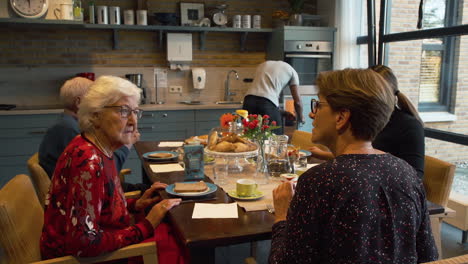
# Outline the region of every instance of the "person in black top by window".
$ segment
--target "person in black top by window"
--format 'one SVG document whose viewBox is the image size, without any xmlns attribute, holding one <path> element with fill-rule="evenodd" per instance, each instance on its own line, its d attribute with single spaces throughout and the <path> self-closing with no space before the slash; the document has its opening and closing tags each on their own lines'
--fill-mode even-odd
<svg viewBox="0 0 468 264">
<path fill-rule="evenodd" d="M 424 162 L 425 152 L 424 129 L 424 125 L 417 111 L 408 98 L 404 94 L 399 91 L 397 79 L 389 67 L 382 65 L 377 65 L 369 68 L 381 75 L 388 83 L 393 93 L 396 97 L 397 101 L 389 121 L 386 125 L 373 141 L 373 147 L 391 154 L 408 162 L 417 172 L 418 177 L 422 179 L 424 175 Z M 310 150 L 315 157 L 327 160 L 332 159 L 333 155 L 329 152 L 324 151 L 316 147 L 312 147 Z"/>
</svg>

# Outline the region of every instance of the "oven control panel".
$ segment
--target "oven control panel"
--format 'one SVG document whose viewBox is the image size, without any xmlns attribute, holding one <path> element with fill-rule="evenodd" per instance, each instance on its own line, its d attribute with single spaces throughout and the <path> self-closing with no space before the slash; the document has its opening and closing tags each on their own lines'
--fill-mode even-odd
<svg viewBox="0 0 468 264">
<path fill-rule="evenodd" d="M 332 42 L 324 41 L 299 41 L 293 40 L 295 41 L 285 41 L 284 44 L 285 44 L 284 49 L 285 52 L 309 52 L 330 53 L 333 51 Z"/>
</svg>

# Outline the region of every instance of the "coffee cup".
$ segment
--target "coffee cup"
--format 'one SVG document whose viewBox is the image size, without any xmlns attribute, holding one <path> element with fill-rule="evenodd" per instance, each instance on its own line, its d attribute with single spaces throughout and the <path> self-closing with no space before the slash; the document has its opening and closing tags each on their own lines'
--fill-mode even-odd
<svg viewBox="0 0 468 264">
<path fill-rule="evenodd" d="M 250 197 L 255 195 L 258 186 L 254 180 L 248 179 L 238 179 L 236 183 L 236 191 L 238 196 L 241 197 Z"/>
<path fill-rule="evenodd" d="M 73 12 L 73 5 L 71 4 L 60 4 L 60 8 L 58 8 L 54 9 L 54 15 L 55 15 L 57 19 L 66 20 L 72 20 L 74 19 Z"/>
</svg>

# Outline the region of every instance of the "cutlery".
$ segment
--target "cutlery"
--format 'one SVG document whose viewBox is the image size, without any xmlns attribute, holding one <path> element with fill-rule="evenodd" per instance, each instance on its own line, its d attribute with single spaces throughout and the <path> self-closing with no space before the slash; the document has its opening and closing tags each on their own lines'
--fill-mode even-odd
<svg viewBox="0 0 468 264">
<path fill-rule="evenodd" d="M 265 203 L 267 210 L 269 213 L 274 214 L 275 210 L 273 206 L 271 204 L 267 203 Z"/>
<path fill-rule="evenodd" d="M 181 204 L 193 202 L 195 203 L 196 202 L 209 201 L 218 199 L 215 196 L 214 198 L 210 198 L 198 199 L 185 200 L 181 201 L 180 205 Z"/>
</svg>

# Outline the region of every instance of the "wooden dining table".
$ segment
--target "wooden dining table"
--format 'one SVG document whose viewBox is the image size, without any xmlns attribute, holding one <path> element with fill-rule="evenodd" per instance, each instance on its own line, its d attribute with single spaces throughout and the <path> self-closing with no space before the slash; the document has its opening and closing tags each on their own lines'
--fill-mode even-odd
<svg viewBox="0 0 468 264">
<path fill-rule="evenodd" d="M 247 212 L 238 206 L 238 218 L 218 218 L 192 219 L 194 205 L 198 200 L 192 197 L 190 198 L 183 198 L 183 202 L 169 211 L 165 220 L 172 226 L 178 239 L 189 251 L 191 263 L 215 263 L 215 248 L 225 246 L 249 242 L 271 239 L 272 226 L 274 222 L 274 215 L 265 210 L 259 211 Z M 154 182 L 158 181 L 169 184 L 177 182 L 182 182 L 186 179 L 183 171 L 163 173 L 155 173 L 151 170 L 150 165 L 156 163 L 144 158 L 142 155 L 148 152 L 165 150 L 169 151 L 173 151 L 177 148 L 163 147 L 158 147 L 159 142 L 155 141 L 140 141 L 134 145 L 142 164 L 143 170 L 143 174 L 150 182 Z M 200 198 L 200 202 L 207 203 L 230 203 L 235 202 L 219 187 L 216 192 L 206 197 Z M 164 198 L 176 198 L 168 194 L 165 190 L 161 190 L 160 195 Z M 209 182 L 213 182 L 210 178 L 205 176 L 204 181 Z"/>
</svg>

